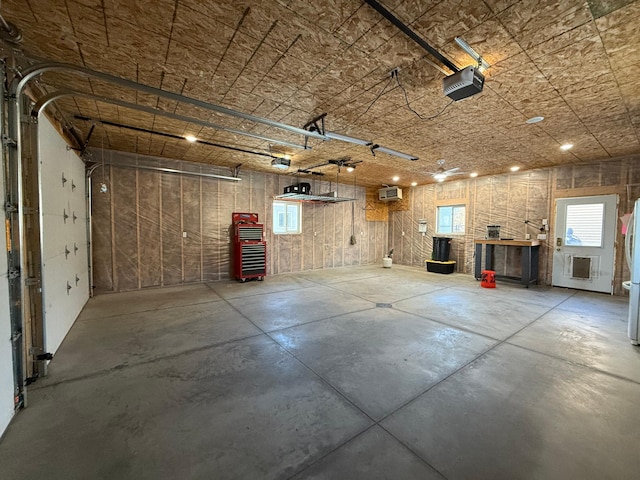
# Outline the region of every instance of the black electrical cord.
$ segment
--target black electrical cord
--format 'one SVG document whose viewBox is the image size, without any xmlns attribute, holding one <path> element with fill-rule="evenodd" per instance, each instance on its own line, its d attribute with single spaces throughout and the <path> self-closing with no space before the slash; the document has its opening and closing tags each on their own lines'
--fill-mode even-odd
<svg viewBox="0 0 640 480">
<path fill-rule="evenodd" d="M 390 84 L 393 79 L 393 75 L 389 79 L 389 80 L 382 90 L 381 90 L 375 98 L 369 105 L 365 111 L 357 118 L 359 118 L 365 115 L 370 109 L 380 98 L 384 93 L 387 88 Z"/>
<path fill-rule="evenodd" d="M 408 95 L 406 90 L 400 82 L 398 73 L 395 69 L 392 73 L 392 78 L 395 78 L 398 86 L 403 92 L 407 108 L 422 120 L 431 120 L 436 118 L 442 114 L 455 100 L 452 100 L 440 110 L 437 114 L 427 117 L 423 116 L 411 107 L 408 99 Z"/>
</svg>

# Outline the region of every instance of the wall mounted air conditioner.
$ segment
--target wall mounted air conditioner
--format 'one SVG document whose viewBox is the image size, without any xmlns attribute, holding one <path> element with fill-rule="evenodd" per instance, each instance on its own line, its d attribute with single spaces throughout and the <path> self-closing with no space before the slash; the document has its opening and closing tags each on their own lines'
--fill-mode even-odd
<svg viewBox="0 0 640 480">
<path fill-rule="evenodd" d="M 383 188 L 378 190 L 379 200 L 382 201 L 389 201 L 398 200 L 402 199 L 402 192 L 401 188 L 397 187 L 389 187 L 387 188 Z"/>
</svg>

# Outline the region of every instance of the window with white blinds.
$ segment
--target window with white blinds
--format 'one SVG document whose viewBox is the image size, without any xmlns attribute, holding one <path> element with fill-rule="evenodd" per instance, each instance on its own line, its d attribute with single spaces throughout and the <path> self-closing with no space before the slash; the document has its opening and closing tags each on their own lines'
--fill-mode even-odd
<svg viewBox="0 0 640 480">
<path fill-rule="evenodd" d="M 603 239 L 604 207 L 604 203 L 596 203 L 592 204 L 587 204 L 567 205 L 566 218 L 566 227 L 565 244 L 569 246 L 573 245 L 577 246 L 596 247 L 602 247 Z"/>
</svg>

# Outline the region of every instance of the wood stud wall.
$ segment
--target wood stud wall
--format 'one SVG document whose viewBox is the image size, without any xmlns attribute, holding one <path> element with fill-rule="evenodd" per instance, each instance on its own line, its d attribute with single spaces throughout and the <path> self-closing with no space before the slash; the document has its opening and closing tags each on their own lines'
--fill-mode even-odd
<svg viewBox="0 0 640 480">
<path fill-rule="evenodd" d="M 143 288 L 220 280 L 231 277 L 231 248 L 230 239 L 231 213 L 237 211 L 257 212 L 265 228 L 268 256 L 267 261 L 268 275 L 379 262 L 387 248 L 387 222 L 365 222 L 365 188 L 323 181 L 312 181 L 312 191 L 319 193 L 337 189 L 339 196 L 355 197 L 357 201 L 332 204 L 303 203 L 302 235 L 273 235 L 271 207 L 273 196 L 282 193 L 285 187 L 297 181 L 296 177 L 252 172 L 241 173 L 242 181 L 238 182 L 105 165 L 104 176 L 99 166 L 92 176 L 94 285 L 96 293 L 134 290 Z M 162 165 L 180 169 L 181 161 L 163 161 Z M 108 191 L 101 194 L 99 185 L 104 182 L 108 185 Z M 357 240 L 356 246 L 349 243 L 353 230 Z M 355 220 L 352 229 L 352 213 Z"/>
<path fill-rule="evenodd" d="M 389 246 L 395 249 L 394 262 L 417 266 L 424 266 L 424 260 L 432 258 L 432 238 L 435 234 L 435 217 L 436 205 L 443 200 L 452 201 L 459 200 L 467 205 L 467 223 L 465 236 L 452 236 L 451 259 L 457 262 L 456 268 L 458 272 L 472 274 L 474 265 L 474 239 L 485 238 L 487 225 L 501 225 L 501 237 L 523 239 L 527 232 L 535 239 L 538 232 L 537 227 L 525 225 L 523 220 L 527 219 L 539 226 L 543 217 L 549 220 L 551 230 L 548 234 L 548 240 L 542 243 L 540 257 L 540 283 L 551 284 L 552 250 L 548 246 L 554 237 L 554 214 L 556 198 L 611 194 L 619 194 L 618 216 L 631 211 L 635 200 L 640 194 L 627 199 L 627 186 L 640 183 L 639 155 L 615 160 L 579 166 L 551 168 L 513 174 L 457 181 L 412 189 L 410 210 L 405 212 L 390 212 L 389 225 Z M 622 294 L 621 282 L 630 276 L 625 262 L 621 224 L 618 220 L 617 226 L 614 293 Z M 496 269 L 507 268 L 507 260 L 505 251 L 496 251 Z M 429 232 L 424 236 L 417 232 L 419 219 L 427 219 Z M 516 275 L 520 273 L 516 262 L 514 269 L 503 273 Z"/>
</svg>

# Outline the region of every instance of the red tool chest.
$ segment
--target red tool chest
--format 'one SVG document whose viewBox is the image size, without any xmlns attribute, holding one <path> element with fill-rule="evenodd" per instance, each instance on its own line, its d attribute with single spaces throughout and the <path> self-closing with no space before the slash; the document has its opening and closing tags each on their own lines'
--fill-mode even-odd
<svg viewBox="0 0 640 480">
<path fill-rule="evenodd" d="M 266 275 L 266 243 L 264 240 L 264 228 L 262 224 L 258 223 L 258 213 L 247 213 L 233 212 L 232 217 L 233 249 L 233 257 L 234 277 L 238 280 L 244 282 L 248 279 L 256 278 L 261 281 Z"/>
</svg>

